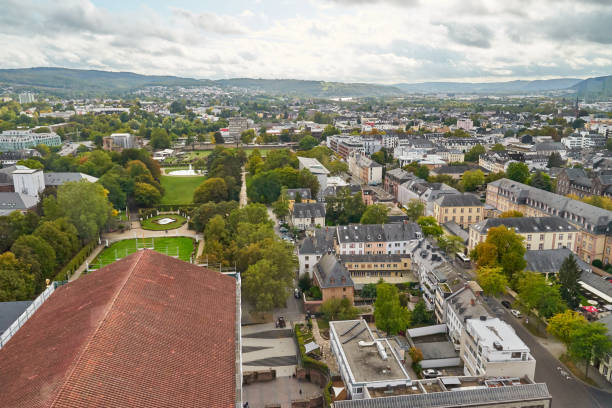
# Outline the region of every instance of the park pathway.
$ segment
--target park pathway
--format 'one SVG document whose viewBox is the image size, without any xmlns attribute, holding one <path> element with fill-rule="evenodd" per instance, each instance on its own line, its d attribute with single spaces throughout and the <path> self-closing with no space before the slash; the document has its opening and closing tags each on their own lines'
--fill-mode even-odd
<svg viewBox="0 0 612 408">
<path fill-rule="evenodd" d="M 247 172 L 245 171 L 243 166 L 242 170 L 243 170 L 241 174 L 242 176 L 242 182 L 240 194 L 240 203 L 239 203 L 241 208 L 246 206 L 248 201 L 247 198 L 246 177 Z"/>
<path fill-rule="evenodd" d="M 105 247 L 105 245 L 101 244 L 102 245 L 97 245 L 92 252 L 86 259 L 84 263 L 80 265 L 80 266 L 75 272 L 71 277 L 70 275 L 69 281 L 71 282 L 79 278 L 85 270 L 88 264 L 92 262 Z"/>
</svg>

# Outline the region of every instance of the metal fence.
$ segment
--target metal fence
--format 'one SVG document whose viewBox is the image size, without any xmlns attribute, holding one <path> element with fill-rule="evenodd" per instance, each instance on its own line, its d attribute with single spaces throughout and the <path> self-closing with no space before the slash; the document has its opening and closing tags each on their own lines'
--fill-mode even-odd
<svg viewBox="0 0 612 408">
<path fill-rule="evenodd" d="M 46 300 L 54 291 L 57 287 L 67 282 L 63 281 L 64 282 L 54 282 L 41 293 L 26 309 L 13 324 L 0 335 L 0 348 L 2 348 L 10 339 L 25 323 Z"/>
</svg>

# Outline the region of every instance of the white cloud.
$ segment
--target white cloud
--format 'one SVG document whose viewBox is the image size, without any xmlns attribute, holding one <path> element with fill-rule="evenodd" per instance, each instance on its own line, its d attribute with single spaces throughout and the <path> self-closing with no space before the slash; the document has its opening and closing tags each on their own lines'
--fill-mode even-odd
<svg viewBox="0 0 612 408">
<path fill-rule="evenodd" d="M 441 0 L 434 2 L 383 0 L 313 0 L 298 7 L 289 2 L 277 13 L 256 3 L 239 12 L 224 11 L 222 4 L 214 10 L 196 11 L 181 7 L 158 11 L 143 7 L 135 12 L 110 11 L 87 1 L 68 0 L 57 3 L 29 0 L 5 0 L 7 4 L 0 16 L 0 47 L 3 51 L 2 67 L 59 66 L 134 71 L 139 73 L 180 75 L 202 78 L 244 77 L 312 79 L 388 83 L 434 80 L 494 80 L 564 76 L 606 75 L 612 70 L 612 57 L 609 50 L 612 26 L 606 23 L 612 17 L 610 3 L 591 0 L 576 3 L 563 0 L 563 7 L 552 7 L 553 1 L 507 0 L 503 2 L 491 0 Z"/>
</svg>

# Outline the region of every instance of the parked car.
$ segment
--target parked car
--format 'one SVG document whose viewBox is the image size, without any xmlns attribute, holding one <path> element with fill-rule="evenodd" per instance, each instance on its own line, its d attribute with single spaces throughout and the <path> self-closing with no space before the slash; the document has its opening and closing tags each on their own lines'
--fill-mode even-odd
<svg viewBox="0 0 612 408">
<path fill-rule="evenodd" d="M 422 371 L 422 373 L 425 378 L 434 378 L 442 376 L 442 374 L 440 371 L 433 369 L 427 369 Z"/>
<path fill-rule="evenodd" d="M 504 300 L 502 301 L 501 302 L 501 303 L 505 308 L 510 309 L 511 307 L 511 303 L 509 301 L 505 300 Z"/>
<path fill-rule="evenodd" d="M 512 308 L 511 313 L 512 315 L 517 318 L 521 318 L 522 316 L 521 312 L 519 310 L 513 309 Z"/>
</svg>

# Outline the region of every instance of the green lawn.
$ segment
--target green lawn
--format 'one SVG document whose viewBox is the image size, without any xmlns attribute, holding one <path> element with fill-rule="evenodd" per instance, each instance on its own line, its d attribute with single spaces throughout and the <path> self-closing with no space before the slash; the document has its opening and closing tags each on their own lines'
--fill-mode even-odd
<svg viewBox="0 0 612 408">
<path fill-rule="evenodd" d="M 209 156 L 213 150 L 203 150 L 201 151 L 192 151 L 188 152 L 183 156 L 184 160 L 189 161 L 200 158 Z M 258 149 L 262 156 L 266 156 L 270 151 L 279 149 L 269 149 L 261 148 L 263 149 Z M 247 157 L 251 155 L 254 149 L 244 149 L 247 155 Z M 235 148 L 227 148 L 227 150 L 235 150 Z"/>
<path fill-rule="evenodd" d="M 187 220 L 183 217 L 177 214 L 162 214 L 157 216 L 146 219 L 141 222 L 141 227 L 146 230 L 169 230 L 178 228 L 184 224 Z M 156 221 L 165 218 L 171 218 L 177 220 L 171 223 L 162 225 L 155 222 Z"/>
<path fill-rule="evenodd" d="M 90 265 L 90 268 L 97 269 L 112 263 L 135 252 L 139 249 L 146 248 L 153 249 L 163 254 L 171 256 L 179 256 L 180 260 L 189 261 L 194 249 L 194 239 L 186 237 L 161 237 L 157 238 L 132 239 L 119 241 L 102 251 Z"/>
<path fill-rule="evenodd" d="M 192 203 L 194 190 L 204 181 L 205 177 L 203 176 L 161 176 L 161 184 L 165 191 L 164 195 L 162 198 L 161 204 L 188 204 Z"/>
</svg>

